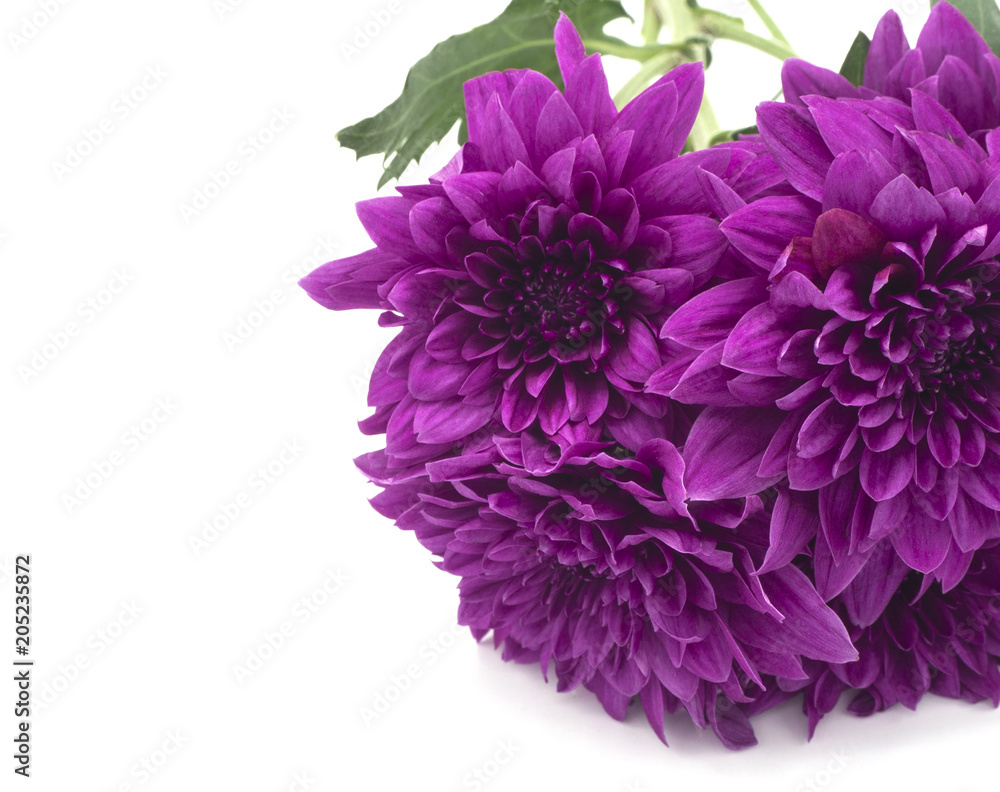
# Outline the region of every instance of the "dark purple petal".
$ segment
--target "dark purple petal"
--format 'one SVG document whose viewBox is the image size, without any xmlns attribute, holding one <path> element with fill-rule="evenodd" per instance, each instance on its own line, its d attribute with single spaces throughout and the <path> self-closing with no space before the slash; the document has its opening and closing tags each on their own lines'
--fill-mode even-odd
<svg viewBox="0 0 1000 792">
<path fill-rule="evenodd" d="M 928 573 L 938 568 L 944 560 L 951 546 L 952 534 L 949 524 L 944 521 L 935 519 L 917 510 L 911 510 L 909 515 L 890 536 L 893 546 L 904 563 L 918 571 Z"/>
<path fill-rule="evenodd" d="M 816 534 L 820 527 L 820 523 L 815 494 L 779 488 L 770 523 L 770 543 L 764 560 L 757 574 L 762 574 L 784 566 L 803 550 L 805 546 Z"/>
<path fill-rule="evenodd" d="M 779 480 L 781 476 L 759 478 L 756 474 L 765 451 L 772 436 L 784 418 L 784 413 L 775 409 L 707 407 L 696 419 L 691 429 L 684 451 L 686 466 L 685 483 L 692 500 L 710 500 L 742 497 L 762 491 Z"/>
<path fill-rule="evenodd" d="M 823 213 L 817 218 L 813 235 L 812 249 L 813 259 L 816 269 L 822 277 L 827 278 L 843 264 L 877 262 L 887 241 L 883 233 L 861 216 L 840 208 L 834 208 Z"/>
<path fill-rule="evenodd" d="M 863 85 L 880 92 L 886 92 L 886 78 L 889 73 L 910 49 L 899 17 L 895 11 L 888 11 L 880 19 L 871 40 L 871 44 L 865 64 Z"/>
<path fill-rule="evenodd" d="M 883 189 L 876 198 L 871 207 L 871 215 L 878 223 L 883 232 L 897 239 L 918 239 L 928 229 L 944 220 L 944 214 L 939 204 L 927 190 L 917 187 L 906 175 L 900 175 Z"/>
<path fill-rule="evenodd" d="M 757 125 L 769 149 L 790 183 L 803 194 L 816 200 L 820 200 L 827 170 L 834 158 L 819 132 L 808 110 L 777 102 L 764 102 L 757 106 Z"/>
<path fill-rule="evenodd" d="M 877 501 L 883 501 L 895 496 L 903 490 L 912 478 L 914 472 L 915 458 L 914 446 L 903 440 L 892 449 L 882 452 L 875 452 L 867 448 L 862 453 L 859 470 L 862 485 L 868 495 Z"/>
<path fill-rule="evenodd" d="M 788 337 L 788 332 L 769 304 L 760 304 L 751 309 L 741 317 L 725 342 L 722 364 L 742 372 L 767 376 L 781 376 L 782 372 L 778 369 L 778 358 Z"/>
<path fill-rule="evenodd" d="M 763 197 L 728 216 L 719 226 L 732 245 L 750 261 L 769 273 L 789 243 L 797 236 L 810 236 L 818 215 L 818 205 L 804 196 L 782 197 Z"/>
<path fill-rule="evenodd" d="M 725 340 L 742 315 L 766 299 L 767 280 L 761 277 L 729 281 L 695 296 L 678 309 L 664 324 L 660 333 L 661 338 L 668 338 L 695 349 L 707 349 Z"/>
<path fill-rule="evenodd" d="M 791 58 L 783 62 L 781 75 L 783 96 L 785 101 L 793 104 L 804 105 L 800 97 L 808 95 L 819 95 L 831 98 L 858 98 L 858 90 L 843 76 L 829 70 L 819 67 L 797 58 Z"/>
</svg>

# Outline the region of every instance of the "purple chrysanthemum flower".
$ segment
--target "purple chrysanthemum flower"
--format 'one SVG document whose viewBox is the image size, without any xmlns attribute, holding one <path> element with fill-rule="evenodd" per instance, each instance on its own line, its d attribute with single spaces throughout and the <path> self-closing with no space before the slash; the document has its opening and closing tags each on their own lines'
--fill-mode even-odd
<svg viewBox="0 0 1000 792">
<path fill-rule="evenodd" d="M 838 598 L 830 604 L 840 613 L 859 652 L 859 660 L 847 663 L 804 662 L 809 678 L 768 680 L 769 693 L 742 707 L 754 713 L 780 702 L 799 690 L 804 692 L 803 708 L 808 715 L 810 737 L 820 719 L 832 710 L 845 692 L 852 697 L 847 709 L 857 715 L 866 716 L 899 704 L 913 710 L 926 693 L 975 702 L 986 700 L 1000 706 L 1000 554 L 996 545 L 977 551 L 967 574 L 956 588 L 946 593 L 927 577 L 911 571 L 891 598 L 885 610 L 871 622 L 858 623 L 851 617 L 852 606 Z"/>
<path fill-rule="evenodd" d="M 679 156 L 700 106 L 703 84 L 701 64 L 685 64 L 671 71 L 618 113 L 611 99 L 598 53 L 587 57 L 579 35 L 564 15 L 555 29 L 556 52 L 566 87 L 563 93 L 546 77 L 528 70 L 489 74 L 465 84 L 469 139 L 453 162 L 424 186 L 396 188 L 402 194 L 359 203 L 358 216 L 378 247 L 361 255 L 325 264 L 300 282 L 312 297 L 329 309 L 382 308 L 382 324 L 402 328 L 375 368 L 368 400 L 378 411 L 362 428 L 385 433 L 393 466 L 400 469 L 435 458 L 479 431 L 539 431 L 551 437 L 578 423 L 635 450 L 647 437 L 674 437 L 670 400 L 643 391 L 648 376 L 669 358 L 670 345 L 658 334 L 671 309 L 708 281 L 727 246 L 694 175 L 699 168 L 739 182 L 748 193 L 768 188 L 776 174 L 753 172 L 754 153 L 734 146 Z"/>
<path fill-rule="evenodd" d="M 682 481 L 684 464 L 677 449 L 665 440 L 649 440 L 634 455 L 610 443 L 583 442 L 564 448 L 556 458 L 533 463 L 534 449 L 521 438 L 499 439 L 483 450 L 429 463 L 425 473 L 385 480 L 386 458 L 382 451 L 358 460 L 372 479 L 388 486 L 372 503 L 439 557 L 438 566 L 461 577 L 459 619 L 479 640 L 492 631 L 496 646 L 504 645 L 504 659 L 541 664 L 543 671 L 554 668 L 560 692 L 582 685 L 595 693 L 611 716 L 622 719 L 630 702 L 638 696 L 653 728 L 664 741 L 663 714 L 684 707 L 700 727 L 710 726 L 730 749 L 755 744 L 752 729 L 738 704 L 750 701 L 767 675 L 805 679 L 804 658 L 843 663 L 858 657 L 841 622 L 822 601 L 804 573 L 792 565 L 757 575 L 766 547 L 768 522 L 763 503 L 757 497 L 697 506 L 689 513 Z"/>
<path fill-rule="evenodd" d="M 968 134 L 983 142 L 986 133 L 1000 126 L 1000 61 L 963 14 L 945 1 L 934 6 L 914 48 L 910 48 L 899 17 L 894 11 L 886 12 L 877 26 L 866 61 L 862 85 L 856 89 L 843 76 L 798 59 L 786 61 L 782 75 L 784 101 L 804 105 L 803 96 L 820 95 L 835 98 L 869 98 L 888 97 L 910 105 L 913 90 L 932 97 L 951 113 Z"/>
<path fill-rule="evenodd" d="M 729 240 L 748 265 L 747 274 L 697 294 L 668 319 L 661 333 L 696 350 L 688 366 L 669 365 L 652 377 L 649 389 L 692 404 L 712 405 L 697 418 L 684 447 L 691 496 L 706 500 L 746 496 L 787 479 L 772 521 L 772 548 L 765 569 L 788 562 L 817 531 L 817 563 L 832 561 L 833 573 L 819 589 L 827 600 L 841 591 L 864 569 L 864 581 L 894 591 L 882 542 L 889 542 L 910 568 L 935 575 L 948 590 L 960 581 L 976 549 L 1000 534 L 1000 263 L 1000 182 L 995 181 L 1000 131 L 985 134 L 985 151 L 938 101 L 919 90 L 911 91 L 912 108 L 887 97 L 870 100 L 802 95 L 803 106 L 767 102 L 757 109 L 761 138 L 799 195 L 767 197 L 748 203 L 715 175 L 700 175 Z"/>
</svg>

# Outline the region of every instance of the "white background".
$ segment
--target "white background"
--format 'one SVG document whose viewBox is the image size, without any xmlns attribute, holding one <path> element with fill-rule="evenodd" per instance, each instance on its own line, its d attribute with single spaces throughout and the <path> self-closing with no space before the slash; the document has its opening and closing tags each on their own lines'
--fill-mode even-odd
<svg viewBox="0 0 1000 792">
<path fill-rule="evenodd" d="M 487 786 L 491 790 L 803 789 L 985 791 L 1000 730 L 1000 714 L 986 705 L 927 699 L 916 714 L 900 709 L 863 721 L 839 711 L 825 719 L 811 744 L 796 702 L 756 720 L 759 747 L 732 754 L 680 716 L 667 721 L 670 749 L 661 745 L 636 709 L 623 725 L 607 717 L 590 693 L 557 694 L 535 668 L 504 664 L 492 649 L 453 629 L 457 580 L 433 568 L 427 551 L 372 511 L 365 500 L 374 493 L 350 460 L 378 443 L 359 434 L 367 373 L 389 336 L 369 313 L 334 314 L 309 301 L 293 282 L 318 263 L 368 247 L 352 203 L 374 195 L 379 158 L 360 161 L 334 143 L 336 131 L 380 109 L 399 93 L 407 68 L 439 40 L 495 17 L 502 1 L 402 0 L 388 25 L 350 58 L 343 48 L 387 1 L 247 0 L 221 16 L 214 0 L 66 2 L 31 40 L 12 44 L 28 17 L 42 13 L 43 0 L 6 0 L 0 13 L 0 105 L 4 110 L 0 171 L 0 265 L 3 275 L 0 375 L 3 379 L 0 622 L 3 664 L 11 658 L 13 585 L 8 562 L 29 551 L 34 564 L 34 776 L 27 782 L 12 775 L 13 683 L 0 687 L 0 788 L 48 790 L 444 790 L 477 788 L 470 774 L 512 754 Z M 771 1 L 766 4 L 799 51 L 836 69 L 859 26 L 869 32 L 888 3 Z M 752 107 L 779 90 L 777 61 L 720 43 L 707 84 L 724 127 L 752 124 Z M 241 171 L 197 216 L 184 218 L 180 210 L 233 159 Z M 105 120 L 107 133 L 79 165 L 58 178 L 55 167 Z M 232 504 L 243 504 L 228 528 L 196 553 L 190 541 Z M 409 671 L 414 678 L 384 714 L 366 724 L 362 713 Z M 419 184 L 454 153 L 453 136 L 403 180 Z M 248 143 L 277 113 L 295 116 L 251 160 Z M 924 2 L 896 1 L 912 39 L 926 15 Z M 110 474 L 74 505 L 79 481 L 114 460 Z M 613 83 L 620 87 L 633 66 L 607 59 Z M 292 628 L 276 652 L 263 642 L 285 622 Z M 248 675 L 235 672 L 263 647 L 267 660 Z M 242 344 L 225 340 L 252 317 L 256 326 Z M 260 301 L 279 298 L 266 320 L 251 316 Z M 321 590 L 329 574 L 344 581 L 331 596 Z M 737 1 L 714 5 L 731 13 L 749 10 Z M 630 38 L 638 31 L 618 24 L 612 30 Z"/>
</svg>

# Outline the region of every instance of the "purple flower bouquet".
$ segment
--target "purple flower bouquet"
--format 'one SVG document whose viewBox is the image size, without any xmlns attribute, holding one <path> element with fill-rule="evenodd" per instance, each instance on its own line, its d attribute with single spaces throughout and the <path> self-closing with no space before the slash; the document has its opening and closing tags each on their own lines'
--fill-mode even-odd
<svg viewBox="0 0 1000 792">
<path fill-rule="evenodd" d="M 867 715 L 899 703 L 912 709 L 926 692 L 1000 705 L 1000 59 L 956 6 L 937 3 L 912 49 L 894 12 L 884 15 L 870 41 L 861 33 L 840 74 L 788 57 L 782 69 L 783 99 L 759 104 L 755 127 L 705 139 L 702 66 L 706 37 L 658 45 L 662 14 L 643 24 L 647 45 L 633 46 L 599 33 L 619 4 L 596 0 L 572 4 L 600 51 L 640 60 L 640 75 L 613 101 L 602 65 L 565 14 L 555 23 L 554 52 L 522 54 L 539 68 L 506 68 L 465 78 L 461 149 L 429 182 L 357 204 L 374 249 L 323 265 L 300 282 L 312 298 L 329 309 L 377 308 L 380 326 L 397 330 L 373 370 L 363 433 L 385 435 L 385 448 L 356 461 L 381 491 L 371 503 L 434 554 L 436 565 L 459 578 L 459 623 L 502 648 L 504 660 L 538 664 L 564 691 L 584 686 L 619 720 L 636 700 L 663 742 L 665 715 L 682 709 L 731 749 L 753 745 L 752 716 L 801 693 L 810 733 L 846 692 L 851 713 Z M 405 92 L 397 104 L 340 136 L 360 153 L 394 153 L 387 179 L 421 153 L 419 135 L 444 134 L 453 122 L 444 99 L 418 118 Z M 786 59 L 791 49 L 759 4 L 753 4 L 775 37 L 761 40 L 717 13 L 670 1 L 718 38 L 734 38 Z M 496 30 L 487 26 L 440 45 L 410 74 L 425 77 L 467 47 L 502 46 Z M 551 8 L 514 0 L 504 29 L 539 30 Z M 388 119 L 401 119 L 415 130 L 378 148 L 356 142 Z"/>
</svg>

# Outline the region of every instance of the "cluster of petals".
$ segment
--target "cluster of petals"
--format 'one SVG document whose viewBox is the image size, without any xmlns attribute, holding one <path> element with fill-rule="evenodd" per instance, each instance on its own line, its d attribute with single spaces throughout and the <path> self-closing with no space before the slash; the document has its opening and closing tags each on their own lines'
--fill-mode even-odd
<svg viewBox="0 0 1000 792">
<path fill-rule="evenodd" d="M 370 478 L 386 488 L 372 503 L 439 558 L 437 566 L 461 578 L 459 620 L 479 639 L 490 633 L 506 660 L 535 663 L 555 671 L 560 692 L 583 686 L 594 692 L 609 714 L 622 720 L 631 701 L 638 698 L 652 727 L 664 741 L 664 714 L 683 707 L 698 726 L 712 729 L 728 748 L 742 748 L 757 742 L 742 706 L 756 700 L 768 677 L 809 682 L 804 663 L 846 663 L 858 658 L 841 620 L 821 599 L 805 573 L 792 564 L 759 574 L 768 541 L 767 508 L 757 496 L 728 502 L 689 504 L 682 484 L 684 465 L 678 449 L 666 440 L 647 440 L 634 455 L 608 442 L 577 441 L 544 460 L 533 453 L 537 443 L 511 436 L 430 464 L 406 478 L 388 476 L 385 452 L 369 454 L 358 461 Z"/>
<path fill-rule="evenodd" d="M 439 567 L 459 578 L 459 621 L 479 640 L 490 634 L 506 660 L 538 664 L 564 690 L 588 688 L 615 719 L 637 701 L 662 740 L 665 713 L 682 710 L 732 749 L 755 743 L 750 717 L 794 695 L 803 695 L 811 731 L 847 690 L 858 715 L 917 702 L 924 693 L 1000 702 L 1000 627 L 980 617 L 1000 598 L 1000 64 L 962 14 L 939 2 L 912 50 L 893 11 L 877 26 L 861 86 L 798 59 L 783 66 L 784 101 L 759 105 L 756 134 L 702 151 L 681 153 L 703 98 L 701 64 L 680 65 L 618 111 L 597 54 L 590 55 L 565 15 L 555 27 L 555 50 L 565 88 L 530 70 L 489 74 L 465 84 L 469 142 L 430 182 L 357 205 L 374 249 L 323 265 L 300 282 L 327 309 L 380 309 L 379 324 L 396 332 L 373 369 L 364 433 L 385 435 L 385 448 L 356 460 L 381 491 L 371 503 L 432 552 Z"/>
<path fill-rule="evenodd" d="M 660 333 L 692 349 L 685 364 L 674 361 L 651 378 L 649 389 L 686 403 L 704 405 L 685 443 L 691 497 L 707 500 L 745 496 L 778 485 L 780 504 L 771 523 L 771 564 L 785 563 L 815 539 L 814 562 L 829 573 L 819 587 L 827 600 L 851 585 L 883 584 L 870 609 L 874 616 L 892 594 L 905 567 L 935 576 L 948 591 L 962 579 L 977 548 L 1000 536 L 1000 269 L 1000 184 L 997 180 L 1000 131 L 987 132 L 979 143 L 932 95 L 912 87 L 908 105 L 889 95 L 863 98 L 801 94 L 792 102 L 762 104 L 758 109 L 760 137 L 796 192 L 747 201 L 718 176 L 701 174 L 729 240 L 746 265 L 745 275 L 701 291 L 671 315 Z M 786 83 L 801 86 L 800 63 L 786 64 Z M 932 22 L 950 12 L 936 10 Z"/>
</svg>

